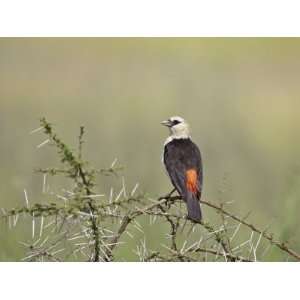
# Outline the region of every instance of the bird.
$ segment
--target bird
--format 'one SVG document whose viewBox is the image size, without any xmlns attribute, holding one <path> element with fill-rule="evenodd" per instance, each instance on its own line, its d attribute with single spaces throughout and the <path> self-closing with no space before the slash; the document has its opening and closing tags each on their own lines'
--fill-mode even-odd
<svg viewBox="0 0 300 300">
<path fill-rule="evenodd" d="M 195 222 L 202 222 L 202 214 L 200 206 L 200 201 L 203 182 L 203 170 L 201 154 L 199 148 L 191 139 L 189 125 L 182 117 L 174 116 L 160 123 L 169 128 L 170 134 L 164 144 L 163 157 L 163 161 L 166 170 L 174 187 L 183 200 L 186 202 L 187 208 L 187 218 Z"/>
</svg>

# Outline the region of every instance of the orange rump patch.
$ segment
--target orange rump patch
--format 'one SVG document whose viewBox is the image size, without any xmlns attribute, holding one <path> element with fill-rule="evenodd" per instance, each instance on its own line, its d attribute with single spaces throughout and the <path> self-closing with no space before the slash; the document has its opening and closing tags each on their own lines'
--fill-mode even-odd
<svg viewBox="0 0 300 300">
<path fill-rule="evenodd" d="M 197 184 L 197 173 L 195 169 L 190 169 L 186 171 L 186 186 L 189 191 L 195 193 L 198 191 Z"/>
</svg>

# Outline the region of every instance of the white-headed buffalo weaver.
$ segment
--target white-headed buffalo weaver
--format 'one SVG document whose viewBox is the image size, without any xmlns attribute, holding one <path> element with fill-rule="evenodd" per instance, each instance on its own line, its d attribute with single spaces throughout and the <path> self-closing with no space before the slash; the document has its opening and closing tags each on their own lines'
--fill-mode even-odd
<svg viewBox="0 0 300 300">
<path fill-rule="evenodd" d="M 189 127 L 183 118 L 176 116 L 160 123 L 170 129 L 170 135 L 167 139 L 164 145 L 163 161 L 172 183 L 175 188 L 187 205 L 188 214 L 188 218 L 197 222 L 201 221 L 202 217 L 199 201 L 201 196 L 203 177 L 201 155 L 199 149 L 196 144 L 192 142 L 189 132 Z"/>
</svg>

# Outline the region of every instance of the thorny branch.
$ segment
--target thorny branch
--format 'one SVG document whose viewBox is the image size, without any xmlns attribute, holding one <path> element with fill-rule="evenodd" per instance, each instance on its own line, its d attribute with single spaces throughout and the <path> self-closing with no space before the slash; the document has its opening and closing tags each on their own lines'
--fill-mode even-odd
<svg viewBox="0 0 300 300">
<path fill-rule="evenodd" d="M 255 232 L 259 234 L 270 242 L 277 247 L 283 251 L 286 252 L 298 260 L 300 260 L 300 254 L 289 248 L 288 247 L 286 243 L 279 241 L 275 240 L 272 234 L 268 234 L 266 231 L 258 229 L 257 227 L 252 224 L 251 224 L 231 213 L 227 211 L 222 207 L 216 205 L 208 201 L 202 200 L 201 202 L 206 205 L 216 210 L 217 211 L 221 212 L 225 215 L 242 224 L 250 229 Z"/>
<path fill-rule="evenodd" d="M 45 133 L 48 137 L 51 142 L 58 148 L 62 163 L 67 163 L 72 168 L 69 171 L 69 176 L 74 179 L 77 184 L 78 189 L 83 189 L 87 196 L 90 196 L 94 193 L 90 190 L 93 186 L 92 178 L 93 180 L 93 172 L 84 171 L 83 167 L 84 163 L 82 161 L 82 152 L 84 129 L 83 125 L 80 128 L 79 140 L 78 153 L 78 158 L 76 158 L 76 155 L 68 148 L 66 144 L 61 141 L 53 131 L 51 124 L 47 122 L 44 117 L 41 121 L 41 125 L 44 129 Z M 87 203 L 89 208 L 90 214 L 90 220 L 94 238 L 94 246 L 95 250 L 94 261 L 99 261 L 99 242 L 99 235 L 97 223 L 96 211 L 93 205 L 93 199 L 90 197 L 87 197 Z M 82 180 L 79 183 L 79 177 Z"/>
<path fill-rule="evenodd" d="M 56 134 L 53 130 L 53 125 L 41 118 L 41 127 L 47 136 L 47 140 L 39 145 L 39 148 L 48 143 L 56 147 L 63 167 L 42 169 L 37 170 L 44 175 L 44 185 L 46 185 L 46 176 L 53 176 L 60 175 L 69 178 L 74 184 L 74 188 L 70 191 L 65 189 L 62 196 L 50 191 L 49 196 L 53 198 L 52 202 L 31 204 L 25 191 L 26 202 L 25 206 L 7 211 L 2 209 L 3 215 L 6 219 L 10 228 L 16 227 L 20 215 L 27 215 L 31 221 L 32 233 L 30 242 L 20 242 L 28 249 L 24 260 L 55 261 L 73 260 L 104 261 L 116 261 L 114 249 L 121 248 L 127 249 L 126 239 L 131 238 L 135 243 L 139 243 L 139 239 L 133 232 L 144 237 L 136 253 L 141 261 L 229 261 L 242 262 L 255 261 L 266 254 L 272 244 L 288 256 L 300 261 L 300 255 L 288 246 L 286 242 L 275 240 L 272 234 L 268 233 L 225 209 L 223 204 L 218 205 L 206 200 L 201 201 L 202 205 L 209 207 L 216 213 L 221 215 L 222 224 L 212 224 L 205 221 L 197 223 L 187 219 L 185 209 L 181 207 L 181 196 L 173 195 L 174 189 L 166 195 L 153 199 L 144 194 L 136 194 L 138 184 L 134 187 L 130 193 L 126 193 L 126 187 L 123 179 L 121 191 L 115 195 L 112 188 L 109 197 L 102 194 L 95 194 L 96 182 L 95 178 L 97 174 L 107 175 L 118 175 L 121 167 L 115 166 L 116 159 L 109 168 L 99 170 L 91 168 L 83 159 L 83 144 L 84 126 L 80 127 L 78 150 L 78 154 L 71 150 Z M 158 221 L 162 228 L 168 229 L 167 238 L 163 238 L 164 243 L 159 248 L 153 249 L 146 247 L 146 241 L 147 235 L 137 220 L 145 220 L 146 216 L 150 218 L 150 226 L 147 230 L 154 230 L 152 226 Z M 239 243 L 237 236 L 242 231 L 241 236 L 251 235 L 248 240 Z M 48 189 L 43 186 L 43 194 Z"/>
</svg>

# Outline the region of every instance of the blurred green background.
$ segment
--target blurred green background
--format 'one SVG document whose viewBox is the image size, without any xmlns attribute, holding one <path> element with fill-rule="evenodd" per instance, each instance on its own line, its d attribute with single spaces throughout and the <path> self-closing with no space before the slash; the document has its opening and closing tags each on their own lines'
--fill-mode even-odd
<svg viewBox="0 0 300 300">
<path fill-rule="evenodd" d="M 300 186 L 300 142 L 299 138 L 300 88 L 300 40 L 284 38 L 9 38 L 1 38 L 0 43 L 0 149 L 1 157 L 0 181 L 1 195 L 0 206 L 6 209 L 24 204 L 24 188 L 31 202 L 39 202 L 42 186 L 42 176 L 33 173 L 33 168 L 54 166 L 57 160 L 54 150 L 35 147 L 45 139 L 42 133 L 28 134 L 32 130 L 39 127 L 39 118 L 44 116 L 55 125 L 60 137 L 75 147 L 79 125 L 85 125 L 87 132 L 84 152 L 87 159 L 98 168 L 109 166 L 116 157 L 125 168 L 124 174 L 129 189 L 139 182 L 141 191 L 145 191 L 154 196 L 164 194 L 172 188 L 161 164 L 162 145 L 168 133 L 158 122 L 174 115 L 181 115 L 191 124 L 193 140 L 200 146 L 203 156 L 205 176 L 203 198 L 213 201 L 224 200 L 233 202 L 231 209 L 243 216 L 251 211 L 250 221 L 262 228 L 269 226 L 281 240 L 289 240 L 291 246 L 300 252 L 299 208 Z M 0 238 L 0 261 L 20 260 L 25 251 L 18 243 L 30 228 L 20 225 L 11 230 L 1 221 Z M 99 191 L 109 189 L 105 180 L 99 179 Z"/>
</svg>

